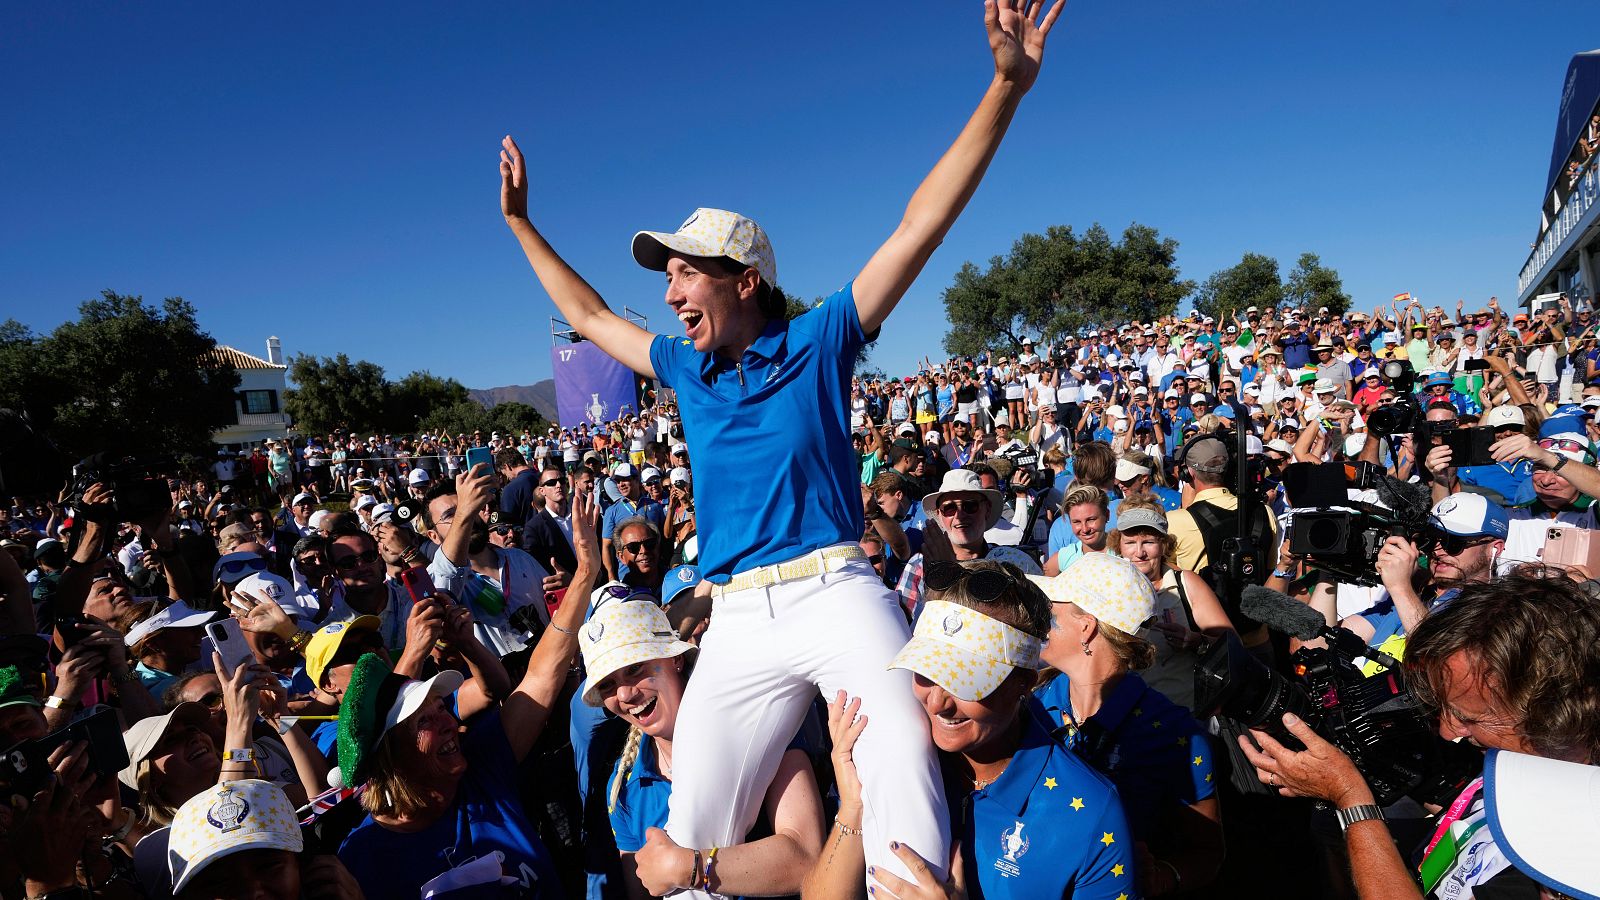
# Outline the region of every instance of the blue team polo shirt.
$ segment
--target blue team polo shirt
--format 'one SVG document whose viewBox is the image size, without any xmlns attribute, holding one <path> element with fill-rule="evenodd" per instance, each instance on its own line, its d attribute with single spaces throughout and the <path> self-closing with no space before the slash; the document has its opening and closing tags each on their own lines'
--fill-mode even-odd
<svg viewBox="0 0 1600 900">
<path fill-rule="evenodd" d="M 603 515 L 600 538 L 616 540 L 615 532 L 618 525 L 624 520 L 638 516 L 645 518 L 660 528 L 664 527 L 666 511 L 662 504 L 646 497 L 635 501 L 619 500 L 609 506 Z"/>
<path fill-rule="evenodd" d="M 1214 755 L 1202 726 L 1183 708 L 1146 684 L 1136 673 L 1125 674 L 1097 712 L 1084 723 L 1074 723 L 1070 715 L 1069 679 L 1061 673 L 1035 695 L 1032 703 L 1057 730 L 1058 739 L 1116 785 L 1136 837 L 1147 842 L 1158 836 L 1162 818 L 1178 804 L 1189 805 L 1215 794 Z"/>
<path fill-rule="evenodd" d="M 1131 900 L 1137 896 L 1134 860 L 1134 839 L 1115 789 L 1108 781 L 1050 736 L 1045 723 L 1030 707 L 1023 708 L 1026 728 L 1021 745 L 999 778 L 982 790 L 967 791 L 946 783 L 954 839 L 960 842 L 970 898 L 1000 900 L 1072 897 L 1076 900 Z"/>
<path fill-rule="evenodd" d="M 710 581 L 724 584 L 732 574 L 787 560 L 824 547 L 857 540 L 864 529 L 859 479 L 848 421 L 849 395 L 855 355 L 865 339 L 849 284 L 814 308 L 790 321 L 771 320 L 737 364 L 714 353 L 699 353 L 688 338 L 656 335 L 650 353 L 652 367 L 662 383 L 675 389 L 690 455 L 698 468 L 718 474 L 696 484 L 701 573 Z"/>
<path fill-rule="evenodd" d="M 425 829 L 407 834 L 385 829 L 368 816 L 345 839 L 337 854 L 369 897 L 419 897 L 422 885 L 450 870 L 495 851 L 503 853 L 502 874 L 516 878 L 516 883 L 482 894 L 486 896 L 558 900 L 565 897 L 550 856 L 524 812 L 519 798 L 518 767 L 497 711 L 482 716 L 462 734 L 462 749 L 470 765 L 460 784 L 451 808 Z"/>
</svg>

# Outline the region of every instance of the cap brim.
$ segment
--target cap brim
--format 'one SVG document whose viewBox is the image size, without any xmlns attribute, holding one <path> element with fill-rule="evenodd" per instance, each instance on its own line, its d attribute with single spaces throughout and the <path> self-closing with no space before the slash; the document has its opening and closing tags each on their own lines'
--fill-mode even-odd
<svg viewBox="0 0 1600 900">
<path fill-rule="evenodd" d="M 914 636 L 890 662 L 888 669 L 902 669 L 921 675 L 959 699 L 970 702 L 980 701 L 995 691 L 1016 668 L 1012 665 L 987 658 L 955 645 L 926 637 Z"/>
<path fill-rule="evenodd" d="M 456 692 L 464 681 L 463 675 L 458 671 L 445 669 L 425 681 L 411 680 L 401 687 L 395 701 L 385 718 L 384 726 L 380 738 L 393 728 L 421 710 L 427 701 L 436 697 L 443 697 Z"/>
<path fill-rule="evenodd" d="M 597 689 L 599 684 L 612 674 L 631 665 L 657 659 L 673 658 L 695 649 L 694 645 L 675 639 L 665 639 L 639 643 L 624 644 L 598 656 L 592 661 L 585 660 L 588 675 L 583 686 L 582 700 L 589 706 L 601 706 L 603 701 Z"/>
<path fill-rule="evenodd" d="M 210 713 L 205 706 L 195 702 L 183 702 L 163 716 L 142 720 L 154 723 L 143 729 L 137 729 L 138 722 L 123 733 L 129 760 L 128 765 L 118 773 L 119 780 L 130 789 L 138 790 L 137 775 L 139 766 L 157 746 L 175 723 L 201 725 L 209 719 Z"/>
<path fill-rule="evenodd" d="M 1516 867 L 1551 889 L 1575 896 L 1592 896 L 1600 882 L 1600 856 L 1593 853 L 1593 837 L 1600 828 L 1600 768 L 1530 755 L 1497 750 L 1489 753 L 1485 769 L 1485 801 L 1488 823 L 1496 842 Z"/>
<path fill-rule="evenodd" d="M 671 253 L 676 252 L 684 255 L 702 258 L 714 258 L 724 255 L 706 243 L 674 233 L 639 231 L 632 239 L 632 253 L 635 259 L 643 268 L 665 272 Z"/>
<path fill-rule="evenodd" d="M 175 897 L 195 877 L 211 865 L 233 854 L 249 850 L 268 849 L 282 850 L 297 854 L 304 850 L 304 839 L 299 831 L 291 832 L 263 832 L 252 833 L 233 842 L 214 844 L 195 859 L 189 861 L 181 873 L 173 880 L 172 893 Z M 169 832 L 168 841 L 168 859 L 172 858 L 170 851 L 171 841 Z"/>
</svg>

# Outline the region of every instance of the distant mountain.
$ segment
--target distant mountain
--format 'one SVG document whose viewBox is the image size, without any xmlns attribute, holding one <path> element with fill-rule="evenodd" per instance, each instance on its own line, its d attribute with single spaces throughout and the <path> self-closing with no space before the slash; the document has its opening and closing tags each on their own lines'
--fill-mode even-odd
<svg viewBox="0 0 1600 900">
<path fill-rule="evenodd" d="M 557 405 L 555 385 L 553 379 L 546 379 L 533 385 L 517 385 L 494 387 L 486 389 L 469 389 L 469 396 L 487 408 L 503 402 L 520 402 L 533 406 L 546 420 L 555 421 L 557 417 Z"/>
</svg>

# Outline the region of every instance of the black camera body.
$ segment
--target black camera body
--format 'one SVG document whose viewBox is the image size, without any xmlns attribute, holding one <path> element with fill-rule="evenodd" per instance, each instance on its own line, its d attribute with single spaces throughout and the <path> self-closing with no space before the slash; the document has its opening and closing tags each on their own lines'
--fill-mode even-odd
<svg viewBox="0 0 1600 900">
<path fill-rule="evenodd" d="M 87 519 L 102 524 L 139 521 L 159 513 L 171 504 L 171 495 L 165 474 L 176 469 L 175 461 L 166 458 L 120 455 L 105 451 L 86 458 L 73 467 L 69 504 Z M 97 481 L 111 492 L 112 499 L 109 505 L 91 507 L 84 503 L 84 492 Z"/>
<path fill-rule="evenodd" d="M 1295 681 L 1271 669 L 1250 654 L 1233 633 L 1211 644 L 1196 667 L 1196 713 L 1228 717 L 1249 728 L 1262 730 L 1293 750 L 1304 746 L 1282 727 L 1283 713 L 1294 713 L 1325 739 L 1349 756 L 1370 786 L 1379 805 L 1388 805 L 1406 794 L 1423 803 L 1447 805 L 1482 768 L 1482 753 L 1470 745 L 1446 741 L 1436 733 L 1433 720 L 1408 691 L 1398 668 L 1366 675 L 1353 662 L 1364 645 L 1358 636 L 1343 629 L 1335 629 L 1326 649 L 1301 648 L 1290 659 L 1295 671 L 1304 673 Z"/>
<path fill-rule="evenodd" d="M 1490 448 L 1496 440 L 1494 428 L 1487 426 L 1458 427 L 1452 422 L 1423 423 L 1425 432 L 1429 438 L 1440 438 L 1443 444 L 1450 447 L 1452 452 L 1451 466 L 1473 466 L 1492 465 L 1494 461 Z"/>
<path fill-rule="evenodd" d="M 1380 372 L 1389 386 L 1395 390 L 1399 399 L 1394 404 L 1377 407 L 1367 418 L 1366 425 L 1369 432 L 1379 438 L 1386 438 L 1396 434 L 1410 434 L 1418 431 L 1418 425 L 1424 421 L 1423 412 L 1415 398 L 1415 384 L 1416 374 L 1409 360 L 1396 359 L 1380 362 Z"/>
<path fill-rule="evenodd" d="M 1374 570 L 1379 553 L 1389 537 L 1400 537 L 1424 547 L 1434 533 L 1427 518 L 1431 504 L 1427 489 L 1388 477 L 1380 468 L 1367 463 L 1292 463 L 1284 469 L 1283 482 L 1293 514 L 1289 543 L 1291 552 L 1306 559 L 1345 582 L 1366 585 L 1381 584 Z M 1385 505 L 1350 499 L 1348 490 L 1375 490 Z"/>
</svg>

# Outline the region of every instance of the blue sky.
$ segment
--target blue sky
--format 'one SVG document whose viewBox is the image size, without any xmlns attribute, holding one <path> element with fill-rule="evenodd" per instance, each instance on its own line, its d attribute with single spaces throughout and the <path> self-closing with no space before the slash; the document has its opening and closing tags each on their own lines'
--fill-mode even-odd
<svg viewBox="0 0 1600 900">
<path fill-rule="evenodd" d="M 674 228 L 696 205 L 738 209 L 763 223 L 776 247 L 781 285 L 807 299 L 845 283 L 896 224 L 908 196 L 971 112 L 992 71 L 977 1 L 927 0 L 897 7 L 823 3 L 523 4 L 10 4 L 0 18 L 0 62 L 7 86 L 0 171 L 0 314 L 48 331 L 101 290 L 188 298 L 216 339 L 260 355 L 267 334 L 279 334 L 287 351 L 371 359 L 395 377 L 422 367 L 478 388 L 548 378 L 550 304 L 498 215 L 497 140 L 510 131 L 530 156 L 533 221 L 614 306 L 640 310 L 657 329 L 681 330 L 662 302 L 662 277 L 636 267 L 626 249 L 633 230 Z M 1537 224 L 1561 84 L 1570 55 L 1588 48 L 1589 4 L 1521 2 L 1305 3 L 1074 0 L 1051 37 L 1044 70 L 977 196 L 888 324 L 872 361 L 893 373 L 936 351 L 945 329 L 940 294 L 962 262 L 1005 252 L 1020 232 L 1100 221 L 1114 233 L 1136 220 L 1178 239 L 1183 276 L 1198 280 L 1253 250 L 1290 264 L 1305 249 L 1319 253 L 1365 307 L 1408 289 L 1430 303 L 1510 297 Z"/>
</svg>

